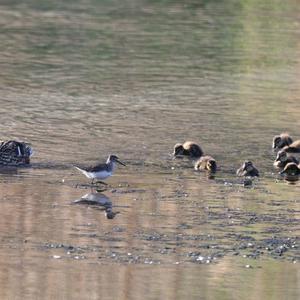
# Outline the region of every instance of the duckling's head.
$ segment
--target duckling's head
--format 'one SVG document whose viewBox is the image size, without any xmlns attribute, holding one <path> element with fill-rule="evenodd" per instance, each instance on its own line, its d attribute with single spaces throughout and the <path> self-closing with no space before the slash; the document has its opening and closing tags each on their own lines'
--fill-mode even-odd
<svg viewBox="0 0 300 300">
<path fill-rule="evenodd" d="M 210 172 L 215 173 L 217 169 L 217 165 L 215 160 L 213 159 L 209 159 L 211 160 L 208 160 L 207 164 L 207 168 Z"/>
<path fill-rule="evenodd" d="M 254 168 L 253 163 L 250 161 L 245 161 L 242 166 L 242 170 L 244 171 L 251 172 Z"/>
<path fill-rule="evenodd" d="M 300 174 L 300 170 L 298 165 L 296 163 L 292 162 L 288 163 L 285 167 L 284 170 L 280 172 L 280 174 L 287 175 L 291 175 L 293 176 L 298 175 Z"/>
<path fill-rule="evenodd" d="M 278 161 L 283 162 L 284 162 L 286 161 L 288 157 L 286 152 L 282 150 L 278 152 L 276 157 L 275 162 L 280 162 Z"/>
<path fill-rule="evenodd" d="M 273 149 L 280 148 L 279 146 L 281 142 L 282 139 L 281 138 L 279 135 L 275 135 L 277 136 L 274 136 L 272 146 Z"/>
<path fill-rule="evenodd" d="M 30 158 L 33 154 L 33 150 L 32 149 L 28 144 L 22 143 L 18 146 L 19 155 L 19 157 L 21 153 L 21 155 L 24 159 L 25 163 L 29 164 L 30 162 Z"/>
<path fill-rule="evenodd" d="M 291 144 L 293 141 L 291 137 L 286 133 L 281 133 L 283 134 L 274 136 L 272 146 L 273 149 L 280 149 Z"/>
<path fill-rule="evenodd" d="M 175 143 L 174 149 L 173 156 L 183 155 L 184 153 L 184 148 L 182 144 L 178 143 L 176 145 Z"/>
</svg>

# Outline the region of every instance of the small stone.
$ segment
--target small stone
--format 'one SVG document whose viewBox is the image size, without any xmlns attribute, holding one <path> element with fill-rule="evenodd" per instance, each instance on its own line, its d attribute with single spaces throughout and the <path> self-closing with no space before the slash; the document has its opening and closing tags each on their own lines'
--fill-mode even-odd
<svg viewBox="0 0 300 300">
<path fill-rule="evenodd" d="M 61 259 L 61 256 L 57 255 L 53 255 L 53 258 L 56 259 Z"/>
</svg>

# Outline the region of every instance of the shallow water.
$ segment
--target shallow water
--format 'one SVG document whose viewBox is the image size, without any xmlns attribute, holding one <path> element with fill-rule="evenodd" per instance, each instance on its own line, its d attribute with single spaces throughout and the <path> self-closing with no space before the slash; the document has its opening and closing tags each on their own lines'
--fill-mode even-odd
<svg viewBox="0 0 300 300">
<path fill-rule="evenodd" d="M 299 99 L 299 5 L 293 1 L 200 1 L 184 1 L 184 4 L 172 1 L 32 1 L 1 1 L 0 6 L 0 87 L 1 139 L 16 138 L 30 142 L 35 151 L 30 168 L 1 170 L 0 177 L 1 212 L 0 217 L 0 283 L 1 299 L 120 299 L 300 299 L 299 281 L 300 183 L 290 184 L 282 179 L 272 167 L 274 156 L 271 147 L 272 136 L 286 130 L 295 138 L 300 138 Z M 109 153 L 117 154 L 128 166 L 119 167 L 113 177 L 107 180 L 108 188 L 99 195 L 85 186 L 89 181 L 73 168 L 74 164 L 86 164 L 105 159 Z M 214 180 L 195 172 L 190 161 L 170 157 L 174 143 L 190 139 L 200 142 L 206 154 L 214 155 L 220 168 Z M 247 189 L 234 172 L 245 159 L 252 159 L 262 175 Z M 107 220 L 104 206 L 72 203 L 89 193 L 93 193 L 92 198 L 111 203 L 115 217 Z"/>
</svg>

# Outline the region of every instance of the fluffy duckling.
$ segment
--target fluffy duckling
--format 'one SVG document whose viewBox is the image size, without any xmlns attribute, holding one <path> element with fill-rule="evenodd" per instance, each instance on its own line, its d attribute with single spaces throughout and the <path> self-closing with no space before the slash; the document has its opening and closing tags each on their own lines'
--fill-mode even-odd
<svg viewBox="0 0 300 300">
<path fill-rule="evenodd" d="M 296 162 L 292 162 L 288 163 L 280 173 L 281 174 L 289 176 L 293 176 L 300 175 L 300 165 L 295 163 Z"/>
<path fill-rule="evenodd" d="M 30 157 L 33 153 L 32 148 L 27 144 L 23 142 L 12 140 L 8 140 L 10 141 L 1 141 L 0 144 L 0 165 L 9 166 L 25 165 L 30 163 Z"/>
<path fill-rule="evenodd" d="M 275 168 L 284 168 L 288 163 L 293 162 L 297 164 L 300 162 L 293 156 L 288 156 L 288 154 L 284 151 L 282 150 L 278 152 L 275 160 L 273 164 Z"/>
<path fill-rule="evenodd" d="M 259 176 L 259 172 L 256 167 L 255 167 L 251 161 L 245 161 L 241 167 L 236 171 L 236 174 L 239 176 L 257 176 L 257 177 Z"/>
<path fill-rule="evenodd" d="M 283 150 L 284 151 L 288 153 L 300 153 L 300 140 L 297 140 L 295 141 L 289 145 L 284 147 Z"/>
<path fill-rule="evenodd" d="M 286 146 L 288 146 L 293 143 L 293 141 L 291 137 L 288 133 L 282 133 L 279 135 L 274 136 L 272 146 L 273 149 L 280 149 Z"/>
<path fill-rule="evenodd" d="M 200 146 L 194 142 L 190 141 L 187 141 L 182 144 L 179 144 L 179 143 L 174 146 L 174 150 L 173 154 L 175 157 L 181 155 L 188 156 L 191 158 L 200 158 L 203 154 L 203 152 Z"/>
<path fill-rule="evenodd" d="M 215 173 L 217 169 L 217 165 L 215 160 L 213 157 L 209 156 L 203 156 L 198 160 L 196 161 L 195 166 L 194 165 L 195 170 L 201 170 L 199 171 L 206 170 L 212 173 Z"/>
</svg>

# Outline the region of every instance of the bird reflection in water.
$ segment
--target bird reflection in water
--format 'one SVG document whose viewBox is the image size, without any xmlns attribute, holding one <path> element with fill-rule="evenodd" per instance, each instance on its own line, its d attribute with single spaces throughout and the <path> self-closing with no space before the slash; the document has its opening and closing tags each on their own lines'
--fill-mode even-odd
<svg viewBox="0 0 300 300">
<path fill-rule="evenodd" d="M 293 184 L 299 180 L 300 172 L 300 165 L 294 162 L 289 162 L 280 173 L 288 183 Z"/>
<path fill-rule="evenodd" d="M 8 166 L 4 167 L 0 166 L 0 176 L 3 176 L 4 177 L 18 175 L 19 173 L 19 171 L 17 167 L 12 166 Z"/>
<path fill-rule="evenodd" d="M 287 174 L 283 175 L 284 182 L 285 180 L 287 183 L 292 185 L 297 183 L 299 180 L 299 175 L 290 175 Z"/>
<path fill-rule="evenodd" d="M 74 204 L 92 205 L 98 207 L 103 207 L 105 211 L 105 215 L 107 219 L 113 219 L 116 215 L 120 213 L 121 212 L 114 212 L 112 207 L 112 203 L 110 199 L 105 194 L 97 192 L 91 192 L 84 195 L 79 199 L 73 201 L 73 205 Z"/>
</svg>

